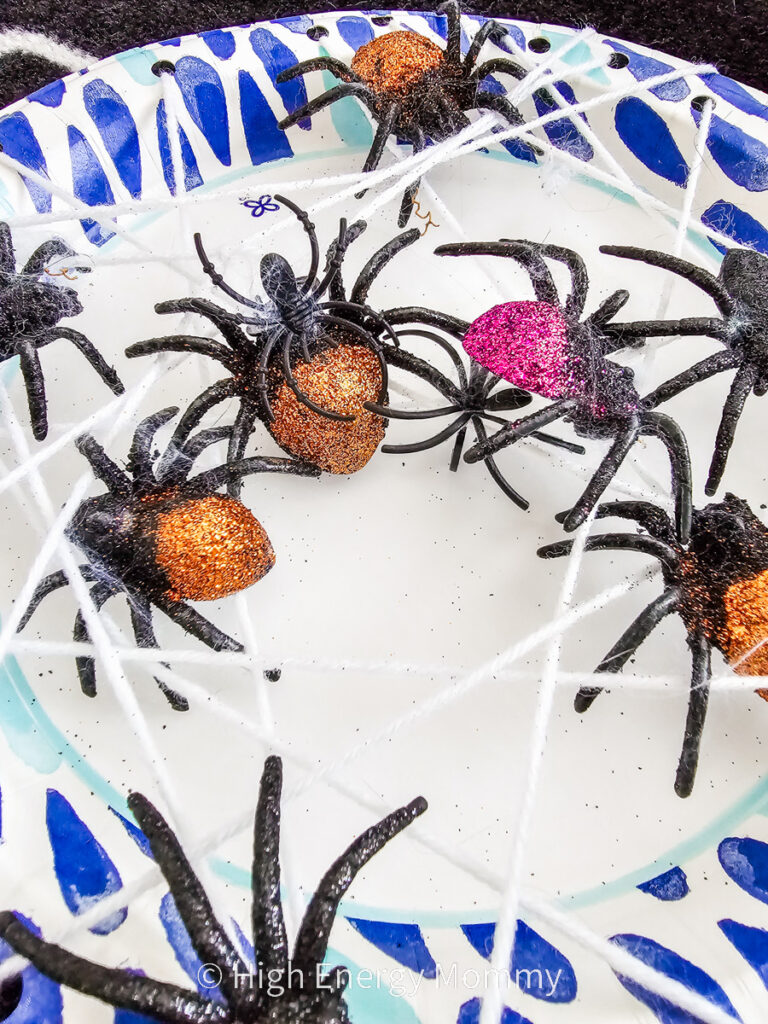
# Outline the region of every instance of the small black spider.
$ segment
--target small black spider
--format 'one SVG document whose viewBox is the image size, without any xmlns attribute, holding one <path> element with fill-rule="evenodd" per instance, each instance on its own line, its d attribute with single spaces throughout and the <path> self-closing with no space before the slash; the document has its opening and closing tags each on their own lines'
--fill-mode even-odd
<svg viewBox="0 0 768 1024">
<path fill-rule="evenodd" d="M 38 349 L 58 339 L 71 341 L 115 394 L 123 394 L 124 388 L 116 373 L 85 335 L 71 328 L 58 325 L 61 319 L 79 315 L 84 310 L 74 289 L 56 284 L 51 276 L 44 277 L 48 262 L 58 257 L 73 257 L 77 255 L 60 239 L 54 238 L 43 243 L 34 251 L 20 271 L 17 269 L 11 232 L 7 223 L 0 223 L 0 362 L 18 355 L 26 390 L 33 435 L 37 441 L 47 437 L 48 428 L 46 391 Z M 87 267 L 78 267 L 79 272 L 89 271 Z"/>
<path fill-rule="evenodd" d="M 266 471 L 318 477 L 318 469 L 289 459 L 256 457 L 226 464 L 189 477 L 193 463 L 205 448 L 228 434 L 229 427 L 200 432 L 175 449 L 161 469 L 154 469 L 151 447 L 155 433 L 179 411 L 170 407 L 143 420 L 135 431 L 126 473 L 120 469 L 91 435 L 83 435 L 76 445 L 109 493 L 83 500 L 66 530 L 67 537 L 86 554 L 88 562 L 79 568 L 92 587 L 91 596 L 97 610 L 120 591 L 127 595 L 135 640 L 140 647 L 157 648 L 152 622 L 152 605 L 214 650 L 241 651 L 243 646 L 213 625 L 185 602 L 192 600 L 215 600 L 239 591 L 260 579 L 274 565 L 274 554 L 268 536 L 254 515 L 238 500 L 215 492 L 232 479 Z M 18 628 L 23 629 L 43 598 L 69 582 L 66 573 L 60 570 L 41 580 Z M 96 694 L 94 659 L 79 655 L 76 660 L 81 687 L 88 697 Z M 158 679 L 157 683 L 175 710 L 186 710 L 188 702 Z M 73 635 L 74 642 L 90 642 L 87 625 L 81 611 L 77 613 Z"/>
<path fill-rule="evenodd" d="M 198 960 L 216 969 L 223 1002 L 122 969 L 100 966 L 39 938 L 10 911 L 0 912 L 0 937 L 50 979 L 113 1006 L 168 1024 L 346 1024 L 349 1019 L 344 993 L 350 974 L 344 966 L 326 970 L 323 963 L 339 903 L 358 873 L 379 850 L 427 809 L 426 801 L 420 797 L 382 819 L 357 838 L 325 873 L 305 912 L 290 955 L 281 902 L 279 850 L 282 767 L 280 758 L 272 756 L 265 761 L 255 818 L 252 878 L 252 928 L 256 965 L 248 963 L 215 916 L 209 900 L 172 829 L 148 799 L 134 792 L 127 801 L 165 878 Z"/>
<path fill-rule="evenodd" d="M 468 368 L 453 345 L 437 333 L 420 329 L 408 329 L 396 332 L 399 339 L 410 336 L 423 337 L 434 342 L 447 353 L 455 369 L 458 383 L 454 382 L 425 360 L 401 347 L 385 346 L 385 357 L 390 364 L 408 372 L 429 384 L 451 404 L 427 410 L 401 410 L 366 402 L 366 408 L 388 418 L 419 420 L 449 416 L 453 417 L 443 430 L 421 442 L 381 446 L 382 453 L 406 454 L 428 450 L 455 436 L 449 470 L 456 471 L 459 466 L 468 428 L 471 423 L 478 441 L 487 441 L 486 422 L 505 425 L 508 421 L 496 413 L 518 409 L 530 403 L 532 396 L 518 388 L 509 387 L 494 391 L 501 378 L 470 358 Z M 414 307 L 407 307 L 382 314 L 392 326 L 416 316 L 422 323 L 429 322 L 461 340 L 469 325 L 445 314 Z M 483 461 L 490 475 L 504 493 L 521 508 L 528 509 L 529 503 L 511 485 L 501 472 L 491 455 Z M 583 447 L 536 430 L 532 435 L 540 440 L 579 454 L 584 454 Z"/>
<path fill-rule="evenodd" d="M 512 126 L 523 126 L 525 120 L 508 98 L 483 88 L 484 79 L 495 73 L 506 73 L 521 81 L 527 74 L 521 66 L 506 58 L 496 58 L 477 64 L 481 49 L 489 37 L 506 35 L 506 30 L 495 21 L 486 20 L 473 38 L 466 56 L 462 59 L 460 9 L 457 0 L 449 0 L 437 9 L 448 16 L 448 32 L 445 50 L 418 32 L 396 31 L 379 36 L 357 49 L 349 67 L 337 59 L 327 56 L 310 58 L 280 73 L 276 82 L 281 83 L 311 71 L 328 71 L 342 82 L 280 121 L 279 127 L 286 129 L 343 97 L 354 96 L 364 104 L 377 124 L 376 134 L 363 167 L 363 173 L 377 168 L 389 136 L 405 139 L 417 153 L 423 150 L 429 141 L 444 141 L 470 124 L 465 112 L 473 110 L 491 110 L 499 114 Z M 398 224 L 403 228 L 409 219 L 419 184 L 417 179 L 404 192 Z M 525 148 L 537 152 L 536 148 L 520 140 Z"/>
<path fill-rule="evenodd" d="M 726 348 L 700 361 L 659 387 L 642 401 L 645 407 L 654 408 L 695 384 L 724 371 L 737 369 L 724 405 L 705 489 L 707 495 L 712 497 L 720 484 L 742 411 L 750 392 L 762 397 L 768 390 L 768 257 L 749 249 L 729 249 L 724 257 L 717 277 L 705 270 L 680 258 L 660 252 L 625 246 L 602 246 L 602 252 L 666 269 L 690 281 L 713 299 L 722 317 L 692 317 L 673 320 L 645 321 L 611 325 L 611 330 L 619 339 L 683 335 L 707 335 L 724 343 Z"/>
<path fill-rule="evenodd" d="M 231 375 L 211 386 L 193 401 L 180 420 L 168 450 L 170 456 L 175 446 L 180 446 L 210 409 L 233 396 L 240 400 L 239 411 L 229 440 L 228 460 L 241 460 L 258 417 L 273 429 L 286 403 L 277 414 L 273 407 L 275 396 L 285 383 L 306 408 L 317 415 L 337 422 L 352 423 L 356 413 L 336 412 L 313 401 L 297 383 L 293 363 L 297 360 L 305 377 L 323 373 L 328 350 L 345 348 L 347 359 L 361 365 L 373 355 L 378 362 L 377 387 L 379 402 L 387 401 L 387 367 L 378 338 L 360 324 L 363 316 L 378 332 L 392 333 L 377 313 L 365 304 L 364 295 L 391 254 L 420 237 L 415 230 L 392 240 L 369 261 L 355 283 L 348 302 L 338 283 L 340 268 L 348 246 L 366 227 L 362 221 L 347 227 L 345 219 L 340 222 L 339 236 L 328 249 L 325 274 L 318 280 L 319 248 L 315 229 L 306 212 L 281 196 L 273 197 L 294 212 L 309 238 L 312 260 L 306 277 L 297 279 L 286 259 L 277 253 L 266 254 L 261 260 L 261 279 L 267 298 L 256 301 L 239 294 L 222 279 L 205 253 L 199 234 L 194 239 L 204 271 L 229 297 L 253 310 L 249 315 L 230 312 L 204 299 L 189 298 L 160 302 L 155 308 L 158 313 L 194 312 L 207 318 L 218 328 L 225 342 L 187 335 L 174 335 L 138 342 L 125 350 L 128 358 L 164 351 L 188 351 L 206 355 L 221 363 Z M 236 497 L 239 484 L 233 478 L 229 493 Z M 291 433 L 278 429 L 275 434 Z"/>
<path fill-rule="evenodd" d="M 487 440 L 478 442 L 463 456 L 468 463 L 482 460 L 561 417 L 572 424 L 578 436 L 594 439 L 613 439 L 613 444 L 575 505 L 564 519 L 564 528 L 570 532 L 583 523 L 617 472 L 631 448 L 644 433 L 659 437 L 670 456 L 678 529 L 685 540 L 690 528 L 690 462 L 686 438 L 677 423 L 668 416 L 644 408 L 633 381 L 633 372 L 606 357 L 623 346 L 609 331 L 609 321 L 628 299 L 626 290 L 617 290 L 604 301 L 595 312 L 582 321 L 588 288 L 587 269 L 578 254 L 562 247 L 519 240 L 502 239 L 496 242 L 446 244 L 434 250 L 439 256 L 489 255 L 514 258 L 527 270 L 537 301 L 514 301 L 497 305 L 476 319 L 465 332 L 461 342 L 469 355 L 510 383 L 555 402 L 505 426 Z M 545 258 L 564 262 L 571 275 L 571 292 L 562 304 Z"/>
<path fill-rule="evenodd" d="M 690 540 L 684 542 L 665 512 L 653 504 L 636 501 L 621 501 L 600 505 L 597 518 L 614 516 L 635 521 L 645 532 L 636 534 L 611 533 L 588 537 L 585 550 L 633 550 L 660 560 L 665 591 L 642 611 L 597 667 L 596 672 L 619 673 L 650 633 L 668 614 L 677 613 L 683 621 L 692 658 L 689 704 L 683 745 L 674 788 L 681 798 L 692 792 L 708 701 L 712 646 L 719 650 L 740 675 L 768 675 L 768 582 L 768 530 L 743 500 L 728 493 L 723 502 L 693 510 Z M 575 702 L 576 711 L 587 711 L 602 689 L 590 685 L 579 690 Z M 537 552 L 544 558 L 556 558 L 571 551 L 572 540 L 547 545 Z M 767 699 L 768 691 L 757 691 Z"/>
</svg>

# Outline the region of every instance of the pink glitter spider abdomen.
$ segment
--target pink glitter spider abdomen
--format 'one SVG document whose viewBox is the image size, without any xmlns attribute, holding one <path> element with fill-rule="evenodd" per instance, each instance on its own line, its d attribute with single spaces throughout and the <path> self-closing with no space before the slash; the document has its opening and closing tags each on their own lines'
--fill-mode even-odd
<svg viewBox="0 0 768 1024">
<path fill-rule="evenodd" d="M 463 339 L 463 347 L 476 362 L 512 384 L 546 398 L 557 399 L 571 396 L 574 392 L 573 369 L 569 348 L 566 322 L 560 309 L 545 302 L 525 300 L 496 305 L 472 322 Z"/>
</svg>

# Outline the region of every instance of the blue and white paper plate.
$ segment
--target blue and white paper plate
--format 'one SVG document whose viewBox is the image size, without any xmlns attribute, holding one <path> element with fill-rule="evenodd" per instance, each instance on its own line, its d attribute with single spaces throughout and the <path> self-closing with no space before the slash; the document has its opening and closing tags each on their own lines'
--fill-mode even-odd
<svg viewBox="0 0 768 1024">
<path fill-rule="evenodd" d="M 421 828 L 394 841 L 354 884 L 333 931 L 333 957 L 353 971 L 349 1002 L 355 1024 L 471 1024 L 478 1019 L 484 980 L 530 778 L 531 738 L 542 668 L 551 651 L 564 568 L 536 558 L 536 547 L 561 535 L 552 516 L 573 501 L 604 451 L 597 442 L 580 458 L 529 443 L 503 453 L 503 469 L 532 503 L 527 514 L 512 506 L 477 464 L 450 473 L 445 446 L 405 458 L 379 454 L 355 477 L 249 479 L 244 499 L 268 530 L 278 558 L 274 571 L 245 593 L 204 610 L 247 645 L 247 656 L 212 655 L 169 623 L 158 623 L 164 658 L 190 690 L 191 711 L 172 712 L 127 638 L 124 601 L 106 608 L 118 662 L 141 711 L 128 704 L 102 663 L 96 699 L 81 696 L 69 647 L 76 603 L 68 589 L 49 599 L 26 630 L 6 646 L 0 686 L 1 901 L 83 956 L 195 987 L 199 966 L 126 808 L 126 795 L 137 788 L 165 807 L 172 791 L 175 819 L 221 915 L 248 931 L 250 831 L 261 764 L 270 749 L 285 761 L 284 896 L 291 928 L 326 866 L 355 834 L 387 809 L 423 792 L 431 806 Z M 192 400 L 217 370 L 198 355 L 160 361 L 124 359 L 127 344 L 172 331 L 201 331 L 195 319 L 156 315 L 156 301 L 214 294 L 191 244 L 199 230 L 218 269 L 241 293 L 259 295 L 259 258 L 277 250 L 302 269 L 309 256 L 301 225 L 271 198 L 277 191 L 310 210 L 324 251 L 342 218 L 366 217 L 369 227 L 349 252 L 348 278 L 398 229 L 394 173 L 356 199 L 354 181 L 373 138 L 371 119 L 351 97 L 283 132 L 277 122 L 333 83 L 324 72 L 277 85 L 278 72 L 310 56 L 329 54 L 347 63 L 362 43 L 398 28 L 445 40 L 443 15 L 377 12 L 303 16 L 170 40 L 118 55 L 46 87 L 0 113 L 0 216 L 11 224 L 20 260 L 51 235 L 64 236 L 90 273 L 68 271 L 85 309 L 75 323 L 119 370 L 128 392 L 116 399 L 62 342 L 43 351 L 52 425 L 46 442 L 32 442 L 18 365 L 2 363 L 6 414 L 1 428 L 4 578 L 0 607 L 6 617 L 30 572 L 59 569 L 57 550 L 40 566 L 44 539 L 87 467 L 70 442 L 86 428 L 124 465 L 132 427 L 143 414 Z M 586 609 L 563 632 L 559 682 L 524 847 L 515 955 L 504 994 L 505 1024 L 762 1021 L 768 1010 L 768 707 L 718 660 L 695 795 L 681 802 L 671 788 L 687 701 L 688 655 L 681 623 L 671 619 L 586 717 L 573 712 L 573 691 L 659 586 L 636 556 L 603 555 L 584 561 L 572 605 Z M 537 69 L 563 100 L 562 115 L 525 91 L 519 104 L 544 153 L 536 158 L 512 142 L 456 153 L 428 171 L 413 220 L 423 237 L 393 261 L 370 292 L 373 306 L 428 305 L 472 319 L 497 301 L 532 297 L 524 272 L 507 261 L 438 259 L 435 246 L 464 239 L 529 238 L 575 248 L 590 267 L 590 311 L 615 288 L 629 286 L 631 318 L 711 313 L 700 292 L 655 270 L 599 255 L 600 244 L 633 244 L 674 251 L 714 271 L 729 244 L 768 251 L 768 98 L 717 73 L 595 32 L 505 21 L 507 36 L 486 48 Z M 28 971 L 12 1024 L 129 1020 Z M 761 515 L 768 500 L 762 440 L 768 405 L 753 398 L 745 408 L 727 483 Z M 718 377 L 676 401 L 674 409 L 691 442 L 698 502 L 727 381 Z M 714 349 L 706 339 L 679 339 L 626 357 L 643 383 L 665 379 Z M 650 439 L 635 450 L 611 492 L 669 499 L 665 462 Z M 622 950 L 701 997 L 702 1015 L 686 1014 L 621 969 Z M 427 390 L 396 379 L 393 401 L 427 400 Z M 392 422 L 387 437 L 414 440 L 414 424 Z M 395 143 L 381 161 L 385 172 L 410 153 Z M 261 427 L 248 451 L 277 451 Z M 609 602 L 593 599 L 629 578 L 635 583 Z M 485 19 L 463 17 L 464 48 Z M 152 73 L 161 60 L 175 64 L 173 76 Z M 92 907 L 104 905 L 105 918 L 93 926 Z"/>
</svg>

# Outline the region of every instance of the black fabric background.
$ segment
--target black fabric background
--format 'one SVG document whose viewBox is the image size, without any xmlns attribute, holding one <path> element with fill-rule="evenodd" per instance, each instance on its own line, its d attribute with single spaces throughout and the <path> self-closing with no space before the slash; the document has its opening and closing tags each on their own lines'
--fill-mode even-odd
<svg viewBox="0 0 768 1024">
<path fill-rule="evenodd" d="M 580 27 L 591 25 L 602 33 L 647 45 L 690 60 L 707 60 L 717 65 L 724 74 L 768 91 L 768 0 L 595 0 L 483 0 L 472 5 L 478 13 Z M 261 2 L 248 0 L 39 0 L 0 0 L 0 30 L 16 27 L 44 33 L 101 58 L 137 45 L 185 34 L 313 10 L 354 9 L 387 6 L 380 0 L 371 4 L 356 0 L 335 5 L 296 0 Z M 60 69 L 46 61 L 15 52 L 0 58 L 0 108 L 62 74 Z M 400 6 L 433 10 L 439 0 L 413 0 Z"/>
</svg>

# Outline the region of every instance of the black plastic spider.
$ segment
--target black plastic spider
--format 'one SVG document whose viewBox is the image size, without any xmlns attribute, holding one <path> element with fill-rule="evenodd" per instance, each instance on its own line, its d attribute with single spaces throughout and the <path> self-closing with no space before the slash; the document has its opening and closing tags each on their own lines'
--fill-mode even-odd
<svg viewBox="0 0 768 1024">
<path fill-rule="evenodd" d="M 440 256 L 489 255 L 514 258 L 527 270 L 537 301 L 516 301 L 499 304 L 477 318 L 464 333 L 462 343 L 469 355 L 510 383 L 555 402 L 505 426 L 487 440 L 478 442 L 463 456 L 468 463 L 482 460 L 561 417 L 572 424 L 578 436 L 593 439 L 612 438 L 613 444 L 575 505 L 564 519 L 564 528 L 570 532 L 584 522 L 639 437 L 645 433 L 659 437 L 669 453 L 678 528 L 682 538 L 687 538 L 690 527 L 690 462 L 686 438 L 677 423 L 666 415 L 645 409 L 633 382 L 633 371 L 606 358 L 623 345 L 609 331 L 609 321 L 628 299 L 626 290 L 617 290 L 604 301 L 595 312 L 582 321 L 588 288 L 587 269 L 578 254 L 562 247 L 528 241 L 502 239 L 497 242 L 444 244 L 434 251 Z M 564 262 L 571 275 L 571 292 L 562 304 L 544 258 Z"/>
<path fill-rule="evenodd" d="M 768 392 L 768 257 L 750 249 L 731 249 L 726 252 L 717 277 L 705 270 L 680 258 L 660 252 L 625 246 L 602 246 L 602 252 L 666 269 L 686 279 L 712 297 L 722 317 L 692 317 L 675 320 L 645 321 L 610 325 L 617 338 L 649 337 L 681 335 L 706 335 L 725 343 L 726 348 L 704 359 L 660 386 L 643 400 L 644 407 L 654 408 L 695 384 L 720 372 L 737 369 L 723 408 L 705 489 L 706 495 L 713 496 L 721 481 L 740 417 L 750 391 L 761 397 Z"/>
<path fill-rule="evenodd" d="M 193 463 L 205 448 L 228 434 L 228 427 L 199 432 L 171 454 L 162 469 L 154 470 L 151 448 L 155 433 L 179 411 L 170 407 L 143 420 L 135 431 L 126 473 L 119 469 L 93 437 L 84 434 L 76 444 L 96 475 L 107 487 L 109 493 L 83 500 L 66 530 L 67 537 L 85 552 L 88 560 L 79 570 L 92 586 L 91 597 L 97 609 L 121 591 L 128 597 L 133 632 L 139 647 L 157 648 L 152 622 L 152 605 L 214 650 L 241 651 L 243 646 L 212 624 L 189 605 L 187 600 L 215 600 L 239 591 L 260 579 L 274 565 L 274 553 L 264 528 L 240 501 L 215 492 L 234 478 L 267 471 L 319 477 L 317 468 L 290 459 L 258 457 L 225 464 L 189 477 Z M 23 629 L 43 598 L 69 582 L 65 571 L 58 571 L 41 580 L 18 628 Z M 87 696 L 96 696 L 94 658 L 79 655 L 76 660 L 81 687 Z M 175 710 L 186 710 L 188 701 L 157 679 L 157 683 Z M 81 610 L 74 621 L 74 642 L 89 642 L 88 628 Z"/>
<path fill-rule="evenodd" d="M 318 280 L 319 248 L 315 229 L 306 212 L 281 196 L 273 197 L 296 214 L 308 237 L 311 249 L 311 263 L 307 276 L 298 280 L 285 258 L 273 252 L 262 257 L 261 278 L 267 300 L 252 300 L 238 293 L 223 280 L 205 253 L 199 234 L 194 239 L 204 271 L 225 294 L 254 311 L 249 315 L 230 312 L 204 299 L 189 298 L 160 302 L 155 308 L 158 313 L 194 312 L 208 318 L 220 332 L 226 344 L 203 337 L 174 335 L 138 342 L 125 350 L 128 358 L 164 351 L 194 351 L 219 361 L 231 375 L 211 386 L 193 401 L 176 427 L 167 457 L 181 444 L 210 409 L 232 396 L 240 399 L 240 408 L 229 440 L 228 460 L 240 460 L 258 417 L 270 425 L 277 420 L 272 401 L 279 384 L 286 383 L 304 406 L 316 414 L 334 421 L 352 422 L 356 415 L 335 412 L 313 401 L 298 385 L 291 363 L 298 359 L 302 368 L 322 368 L 322 356 L 329 350 L 347 345 L 353 357 L 370 352 L 377 357 L 380 372 L 379 401 L 387 401 L 387 367 L 379 340 L 360 324 L 363 316 L 379 330 L 392 334 L 386 322 L 361 299 L 392 251 L 398 251 L 404 243 L 397 237 L 372 258 L 360 274 L 347 301 L 342 291 L 332 288 L 348 246 L 365 228 L 363 221 L 348 227 L 345 219 L 340 222 L 339 236 L 328 249 L 325 274 Z M 233 479 L 229 493 L 236 497 L 239 483 Z M 416 231 L 408 234 L 407 244 L 419 237 Z M 329 299 L 320 300 L 330 288 Z"/>
<path fill-rule="evenodd" d="M 120 969 L 103 967 L 38 938 L 11 911 L 0 912 L 0 937 L 53 981 L 117 1007 L 169 1024 L 344 1024 L 349 1020 L 344 991 L 350 975 L 344 966 L 325 971 L 324 962 L 332 926 L 341 900 L 358 873 L 380 849 L 428 808 L 422 796 L 387 816 L 360 835 L 325 873 L 306 910 L 290 956 L 281 902 L 279 853 L 282 770 L 280 758 L 272 756 L 265 761 L 255 818 L 252 878 L 252 926 L 255 957 L 259 970 L 245 959 L 216 918 L 210 902 L 171 828 L 150 801 L 137 792 L 129 795 L 129 807 L 144 832 L 165 879 L 198 958 L 216 970 L 223 1003 L 188 990 Z"/>
<path fill-rule="evenodd" d="M 365 402 L 366 408 L 388 418 L 419 420 L 449 416 L 454 417 L 443 430 L 421 442 L 381 446 L 382 453 L 406 454 L 428 450 L 455 436 L 449 470 L 456 471 L 459 466 L 468 428 L 471 422 L 478 441 L 487 441 L 486 422 L 505 425 L 508 421 L 496 413 L 517 409 L 530 403 L 531 395 L 513 386 L 493 392 L 500 379 L 470 357 L 468 369 L 453 345 L 434 331 L 409 329 L 397 332 L 398 338 L 412 336 L 426 338 L 434 342 L 447 353 L 456 371 L 457 385 L 427 361 L 401 347 L 385 346 L 385 357 L 390 364 L 406 371 L 430 384 L 450 405 L 424 410 L 402 410 Z M 392 325 L 406 323 L 416 316 L 421 323 L 430 323 L 460 340 L 470 325 L 449 315 L 417 307 L 388 310 L 383 316 Z M 500 471 L 493 457 L 489 456 L 483 461 L 490 475 L 504 493 L 521 508 L 527 509 L 530 503 L 516 491 Z M 532 435 L 540 440 L 579 454 L 584 454 L 584 447 L 535 430 Z"/>
<path fill-rule="evenodd" d="M 279 127 L 286 129 L 343 97 L 354 96 L 365 105 L 378 125 L 374 139 L 363 167 L 363 173 L 377 168 L 388 138 L 393 135 L 410 143 L 415 154 L 422 151 L 429 141 L 441 141 L 457 133 L 470 123 L 465 112 L 472 110 L 490 110 L 500 114 L 512 127 L 525 124 L 523 117 L 507 97 L 483 89 L 483 80 L 493 73 L 506 73 L 519 80 L 525 78 L 526 70 L 507 58 L 496 58 L 477 64 L 481 49 L 490 36 L 505 36 L 507 31 L 494 20 L 485 21 L 473 38 L 466 56 L 462 60 L 460 10 L 457 0 L 449 0 L 437 9 L 448 16 L 448 32 L 445 50 L 418 32 L 396 31 L 379 36 L 357 49 L 349 67 L 337 59 L 327 56 L 310 58 L 280 73 L 276 82 L 281 83 L 311 71 L 328 71 L 343 82 L 309 102 L 281 121 Z M 417 179 L 404 192 L 398 224 L 403 228 L 409 219 L 419 184 Z M 520 140 L 527 149 L 537 153 L 536 148 Z"/>
<path fill-rule="evenodd" d="M 18 355 L 25 385 L 33 434 L 36 440 L 42 440 L 47 436 L 48 428 L 46 391 L 38 349 L 58 339 L 70 340 L 115 394 L 123 394 L 124 388 L 114 369 L 110 367 L 92 343 L 82 333 L 58 324 L 64 318 L 77 316 L 84 310 L 74 289 L 56 284 L 51 276 L 44 278 L 48 262 L 58 257 L 73 257 L 77 255 L 60 239 L 54 238 L 43 243 L 34 251 L 20 271 L 17 269 L 11 232 L 7 223 L 0 223 L 0 362 Z M 88 267 L 78 267 L 79 272 L 88 272 Z"/>
<path fill-rule="evenodd" d="M 660 560 L 665 591 L 641 612 L 597 667 L 596 672 L 618 673 L 665 616 L 676 612 L 684 623 L 692 659 L 689 704 L 683 745 L 674 788 L 681 798 L 692 792 L 708 701 L 712 646 L 719 650 L 740 675 L 764 675 L 768 669 L 768 570 L 768 530 L 743 500 L 728 493 L 723 502 L 693 510 L 690 541 L 684 542 L 664 511 L 647 502 L 621 501 L 599 506 L 597 518 L 614 516 L 635 521 L 645 533 L 633 534 L 609 533 L 588 538 L 585 550 L 633 550 Z M 602 689 L 590 686 L 581 688 L 575 700 L 576 711 L 587 711 Z M 543 558 L 559 557 L 570 552 L 573 541 L 561 541 L 541 548 L 538 553 Z M 768 691 L 757 691 L 767 699 Z"/>
</svg>

